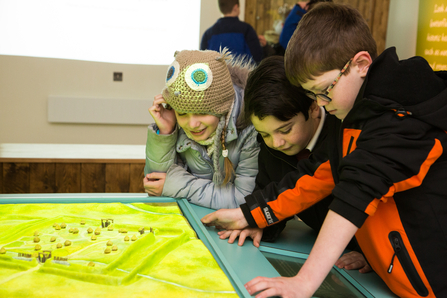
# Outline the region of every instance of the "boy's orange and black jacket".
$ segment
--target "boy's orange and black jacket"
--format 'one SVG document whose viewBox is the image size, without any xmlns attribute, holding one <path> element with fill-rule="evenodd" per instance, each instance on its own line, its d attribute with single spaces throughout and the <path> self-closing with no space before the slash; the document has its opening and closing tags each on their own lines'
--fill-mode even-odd
<svg viewBox="0 0 447 298">
<path fill-rule="evenodd" d="M 447 110 L 447 76 L 445 72 L 433 72 L 427 62 L 420 57 L 399 61 L 393 47 L 382 53 L 372 64 L 352 110 L 342 122 L 331 117 L 327 118 L 329 129 L 325 150 L 320 153 L 314 152 L 311 158 L 300 162 L 298 170 L 288 174 L 280 183 L 273 183 L 245 198 L 246 202 L 241 208 L 250 226 L 262 228 L 276 223 L 307 208 L 330 194 L 335 197 L 329 208 L 359 227 L 356 238 L 370 265 L 398 297 L 447 297 Z"/>
<path fill-rule="evenodd" d="M 269 148 L 265 143 L 261 135 L 258 134 L 257 139 L 260 146 L 260 151 L 258 157 L 258 173 L 256 177 L 256 183 L 254 191 L 265 188 L 271 182 L 279 182 L 286 174 L 297 170 L 298 161 L 309 157 L 309 153 L 304 152 L 306 149 L 295 155 L 291 156 L 285 154 L 280 151 Z M 299 218 L 307 225 L 317 232 L 320 230 L 328 211 L 329 204 L 332 202 L 332 196 L 328 196 L 311 207 L 303 211 L 298 214 Z M 262 241 L 266 241 L 270 242 L 276 240 L 279 235 L 286 225 L 287 220 L 284 220 L 275 225 L 265 228 L 263 232 Z M 312 151 L 318 150 L 323 145 L 326 138 L 328 129 L 326 120 Z"/>
</svg>

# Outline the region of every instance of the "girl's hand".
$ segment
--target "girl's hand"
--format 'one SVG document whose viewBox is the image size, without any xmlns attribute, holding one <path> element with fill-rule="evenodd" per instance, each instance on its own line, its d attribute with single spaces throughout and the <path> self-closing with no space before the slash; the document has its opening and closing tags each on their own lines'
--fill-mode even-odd
<svg viewBox="0 0 447 298">
<path fill-rule="evenodd" d="M 149 174 L 148 174 L 144 177 L 143 182 L 145 190 L 145 192 L 149 194 L 151 196 L 161 196 L 163 189 L 166 177 L 166 173 L 160 173 L 154 172 Z"/>
<path fill-rule="evenodd" d="M 170 134 L 174 131 L 176 123 L 176 119 L 174 110 L 173 110 L 168 106 L 165 108 L 162 104 L 167 104 L 162 95 L 163 94 L 157 94 L 154 98 L 153 106 L 148 110 L 154 119 L 156 124 L 159 128 L 160 134 Z"/>
</svg>

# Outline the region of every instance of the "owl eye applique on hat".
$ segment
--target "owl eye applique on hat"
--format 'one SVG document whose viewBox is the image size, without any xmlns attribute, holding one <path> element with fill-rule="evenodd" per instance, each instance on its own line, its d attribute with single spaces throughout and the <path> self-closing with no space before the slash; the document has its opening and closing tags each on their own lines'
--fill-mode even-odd
<svg viewBox="0 0 447 298">
<path fill-rule="evenodd" d="M 180 66 L 178 62 L 176 61 L 174 61 L 168 68 L 167 74 L 166 77 L 166 85 L 169 86 L 173 83 L 174 83 L 178 76 L 180 72 Z"/>
<path fill-rule="evenodd" d="M 204 63 L 197 63 L 188 67 L 187 71 L 185 73 L 185 80 L 190 88 L 196 91 L 202 91 L 207 89 L 211 85 L 213 78 L 212 72 L 208 65 Z"/>
</svg>

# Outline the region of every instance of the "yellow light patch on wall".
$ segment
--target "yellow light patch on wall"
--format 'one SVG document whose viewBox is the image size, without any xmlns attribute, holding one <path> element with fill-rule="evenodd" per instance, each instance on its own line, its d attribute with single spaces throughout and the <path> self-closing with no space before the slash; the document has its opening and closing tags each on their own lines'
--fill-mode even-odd
<svg viewBox="0 0 447 298">
<path fill-rule="evenodd" d="M 428 0 L 420 2 L 419 10 L 416 55 L 424 57 L 435 71 L 447 70 L 447 4 L 445 0 Z"/>
</svg>

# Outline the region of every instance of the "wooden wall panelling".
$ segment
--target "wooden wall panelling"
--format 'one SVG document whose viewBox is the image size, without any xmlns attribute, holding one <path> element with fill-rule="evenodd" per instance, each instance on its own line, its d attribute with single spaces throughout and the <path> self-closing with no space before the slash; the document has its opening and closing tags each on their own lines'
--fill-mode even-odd
<svg viewBox="0 0 447 298">
<path fill-rule="evenodd" d="M 61 193 L 81 193 L 81 163 L 57 163 L 56 165 L 55 176 L 56 192 Z"/>
<path fill-rule="evenodd" d="M 256 16 L 257 14 L 257 0 L 246 0 L 245 15 L 245 22 L 247 22 L 249 24 L 256 30 L 259 35 L 260 33 L 260 31 L 258 31 L 257 26 Z"/>
<path fill-rule="evenodd" d="M 29 163 L 3 163 L 3 193 L 13 194 L 16 193 L 29 193 L 30 189 L 30 168 Z"/>
<path fill-rule="evenodd" d="M 130 180 L 130 164 L 106 164 L 105 171 L 105 192 L 115 192 L 113 193 L 122 192 L 129 192 Z"/>
<path fill-rule="evenodd" d="M 297 1 L 291 0 L 285 0 L 280 1 L 270 0 L 259 1 L 255 0 L 246 0 L 245 15 L 245 21 L 253 26 L 256 31 L 258 35 L 264 35 L 266 30 L 273 30 L 273 27 L 275 19 L 279 18 L 278 9 L 284 5 L 286 2 L 291 10 Z"/>
<path fill-rule="evenodd" d="M 269 22 L 270 18 L 268 12 L 270 8 L 270 1 L 258 1 L 256 10 L 257 12 L 256 16 L 257 24 L 257 30 L 258 35 L 260 34 L 264 34 L 265 31 L 270 29 Z"/>
<path fill-rule="evenodd" d="M 3 193 L 4 193 L 3 190 L 3 163 L 0 163 L 0 194 Z"/>
<path fill-rule="evenodd" d="M 105 171 L 106 165 L 103 163 L 81 163 L 81 193 L 93 193 L 97 192 L 104 193 L 105 191 Z"/>
<path fill-rule="evenodd" d="M 385 48 L 387 25 L 390 0 L 332 0 L 335 3 L 347 4 L 359 10 L 359 11 L 365 19 L 371 30 L 373 36 L 376 41 L 378 53 L 379 55 Z M 267 12 L 276 10 L 285 3 L 287 3 L 291 9 L 296 2 L 297 1 L 284 0 L 286 1 L 262 0 L 246 0 L 245 17 L 245 22 L 246 22 L 253 26 L 258 34 L 264 34 L 266 30 L 273 30 L 274 17 Z"/>
<path fill-rule="evenodd" d="M 144 175 L 144 168 L 145 164 L 143 163 L 139 164 L 137 163 L 133 163 L 131 164 L 130 165 L 130 181 L 129 192 L 132 193 L 144 193 L 143 181 Z"/>
<path fill-rule="evenodd" d="M 373 22 L 372 31 L 373 37 L 376 41 L 378 54 L 382 53 L 386 47 L 386 42 L 387 28 L 389 12 L 390 0 L 376 0 L 376 4 L 375 6 Z"/>
<path fill-rule="evenodd" d="M 56 180 L 55 182 L 56 174 L 56 167 L 55 163 L 30 163 L 30 182 L 29 193 L 56 193 Z"/>
</svg>

